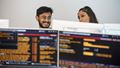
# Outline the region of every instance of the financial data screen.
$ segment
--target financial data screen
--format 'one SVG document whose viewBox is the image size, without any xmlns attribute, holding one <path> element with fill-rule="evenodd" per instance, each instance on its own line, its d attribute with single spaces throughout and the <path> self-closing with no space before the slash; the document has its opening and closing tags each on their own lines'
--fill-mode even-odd
<svg viewBox="0 0 120 68">
<path fill-rule="evenodd" d="M 25 29 L 0 29 L 0 64 L 14 64 L 31 65 L 50 65 L 57 66 L 57 45 L 58 35 L 58 31 L 54 30 L 41 30 Z"/>
<path fill-rule="evenodd" d="M 96 68 L 100 67 L 105 68 L 111 68 L 116 66 L 120 66 L 120 36 L 112 35 L 98 34 L 86 33 L 74 32 L 60 31 L 59 34 L 60 34 L 59 41 L 59 46 L 60 58 L 59 56 L 60 60 L 60 66 L 66 67 L 85 68 Z"/>
<path fill-rule="evenodd" d="M 17 41 L 17 33 L 16 32 L 6 31 L 0 31 L 0 48 L 3 49 L 16 49 L 17 47 L 17 43 L 16 45 Z M 6 44 L 6 42 L 7 42 L 7 43 Z"/>
</svg>

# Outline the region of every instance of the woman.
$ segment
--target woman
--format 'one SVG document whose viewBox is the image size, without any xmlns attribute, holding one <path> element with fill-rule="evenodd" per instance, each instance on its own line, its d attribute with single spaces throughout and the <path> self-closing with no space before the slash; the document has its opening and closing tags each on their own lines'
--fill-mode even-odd
<svg viewBox="0 0 120 68">
<path fill-rule="evenodd" d="M 80 22 L 85 22 L 94 23 L 98 23 L 97 19 L 94 13 L 90 7 L 86 6 L 82 8 L 81 8 L 78 13 L 78 18 Z"/>
</svg>

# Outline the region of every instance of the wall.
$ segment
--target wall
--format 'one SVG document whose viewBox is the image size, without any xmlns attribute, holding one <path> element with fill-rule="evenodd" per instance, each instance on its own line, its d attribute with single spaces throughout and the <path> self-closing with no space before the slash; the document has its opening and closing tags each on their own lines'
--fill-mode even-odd
<svg viewBox="0 0 120 68">
<path fill-rule="evenodd" d="M 11 1 L 5 0 L 0 0 L 0 19 L 9 19 L 10 22 L 10 26 L 13 27 L 39 27 L 37 26 L 38 24 L 36 20 L 35 21 L 35 16 L 36 10 L 37 8 L 43 5 L 46 5 L 52 7 L 54 11 L 53 18 L 54 19 L 65 20 L 74 21 L 78 21 L 77 16 L 77 11 L 81 8 L 85 6 L 86 6 L 86 5 L 91 7 L 95 13 L 97 17 L 99 22 L 102 23 L 120 23 L 120 14 L 119 16 L 120 9 L 120 5 L 119 7 L 120 0 L 9 0 Z"/>
</svg>

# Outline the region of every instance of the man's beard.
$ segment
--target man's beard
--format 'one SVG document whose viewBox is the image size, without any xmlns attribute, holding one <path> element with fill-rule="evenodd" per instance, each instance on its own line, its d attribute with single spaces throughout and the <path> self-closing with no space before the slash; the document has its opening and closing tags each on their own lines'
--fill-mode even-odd
<svg viewBox="0 0 120 68">
<path fill-rule="evenodd" d="M 50 22 L 43 22 L 43 23 L 42 25 L 39 21 L 39 24 L 40 28 L 49 28 L 50 24 Z M 49 25 L 47 26 L 43 26 L 44 23 L 47 23 Z"/>
</svg>

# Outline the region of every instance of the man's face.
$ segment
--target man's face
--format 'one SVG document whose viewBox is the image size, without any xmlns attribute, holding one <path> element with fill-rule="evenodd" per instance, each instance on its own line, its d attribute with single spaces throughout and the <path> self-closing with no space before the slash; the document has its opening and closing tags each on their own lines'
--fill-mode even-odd
<svg viewBox="0 0 120 68">
<path fill-rule="evenodd" d="M 78 14 L 79 18 L 79 21 L 82 22 L 90 22 L 90 18 L 86 12 L 80 11 Z"/>
<path fill-rule="evenodd" d="M 49 28 L 49 27 L 51 23 L 51 18 L 52 14 L 50 12 L 47 12 L 43 13 L 38 16 L 36 16 L 37 21 L 39 22 L 39 26 L 42 28 Z"/>
</svg>

